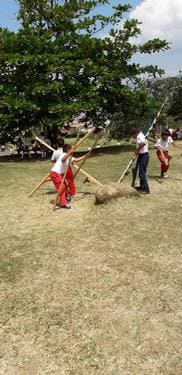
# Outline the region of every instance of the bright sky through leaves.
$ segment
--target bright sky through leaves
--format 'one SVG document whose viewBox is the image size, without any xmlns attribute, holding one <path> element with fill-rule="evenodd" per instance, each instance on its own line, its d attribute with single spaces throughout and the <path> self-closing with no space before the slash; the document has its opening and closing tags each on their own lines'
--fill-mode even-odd
<svg viewBox="0 0 182 375">
<path fill-rule="evenodd" d="M 171 49 L 170 51 L 151 56 L 144 56 L 140 57 L 140 62 L 144 64 L 152 64 L 157 65 L 166 70 L 166 73 L 170 75 L 176 75 L 182 68 L 182 46 L 181 42 L 182 28 L 182 0 L 126 0 L 126 3 L 130 3 L 133 8 L 129 16 L 129 17 L 138 18 L 143 24 L 141 28 L 142 32 L 142 41 L 158 37 L 162 39 L 167 39 L 171 44 Z M 0 26 L 8 28 L 15 31 L 18 29 L 19 25 L 16 20 L 16 16 L 18 8 L 17 4 L 15 0 L 0 0 Z M 110 1 L 110 5 L 98 7 L 98 10 L 105 15 L 110 14 L 112 5 L 116 5 L 125 1 L 115 0 Z"/>
</svg>

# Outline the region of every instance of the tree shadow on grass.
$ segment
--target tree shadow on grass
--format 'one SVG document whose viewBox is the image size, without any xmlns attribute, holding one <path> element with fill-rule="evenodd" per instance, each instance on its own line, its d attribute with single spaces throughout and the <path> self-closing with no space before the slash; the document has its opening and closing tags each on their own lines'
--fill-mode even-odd
<svg viewBox="0 0 182 375">
<path fill-rule="evenodd" d="M 148 179 L 149 178 L 158 182 L 159 183 L 163 183 L 164 181 L 165 180 L 158 175 L 148 175 Z"/>
</svg>

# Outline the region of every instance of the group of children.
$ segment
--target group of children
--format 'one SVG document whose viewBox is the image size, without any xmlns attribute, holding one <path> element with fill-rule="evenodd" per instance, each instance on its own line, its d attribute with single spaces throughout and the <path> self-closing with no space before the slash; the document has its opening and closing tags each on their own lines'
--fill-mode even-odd
<svg viewBox="0 0 182 375">
<path fill-rule="evenodd" d="M 150 192 L 148 183 L 146 175 L 147 168 L 149 160 L 148 143 L 147 139 L 140 129 L 134 128 L 131 133 L 132 137 L 135 139 L 136 143 L 135 153 L 138 157 L 139 176 L 140 180 L 140 185 L 135 188 L 142 194 L 149 194 Z M 167 173 L 172 157 L 170 153 L 169 148 L 171 144 L 175 147 L 175 144 L 167 128 L 162 131 L 160 139 L 156 140 L 155 146 L 157 150 L 156 153 L 161 165 L 161 178 L 168 177 Z"/>
<path fill-rule="evenodd" d="M 72 207 L 70 204 L 71 199 L 76 193 L 76 189 L 74 181 L 74 175 L 71 166 L 71 162 L 78 162 L 89 156 L 89 152 L 78 158 L 72 157 L 73 152 L 71 151 L 72 147 L 64 142 L 64 138 L 58 136 L 57 143 L 57 149 L 53 153 L 51 160 L 54 164 L 52 168 L 50 173 L 50 177 L 54 185 L 57 192 L 58 192 L 61 184 L 62 184 L 62 188 L 59 197 L 58 208 L 71 209 Z M 147 139 L 140 129 L 134 128 L 132 131 L 132 137 L 135 138 L 136 144 L 135 153 L 138 158 L 139 175 L 140 181 L 140 185 L 135 188 L 142 194 L 150 194 L 149 186 L 146 175 L 147 168 L 149 160 L 148 145 Z M 176 146 L 172 138 L 169 134 L 168 129 L 164 129 L 161 134 L 161 138 L 157 140 L 155 146 L 157 150 L 156 153 L 159 160 L 161 164 L 161 178 L 168 177 L 166 172 L 168 171 L 170 163 L 172 157 L 169 151 L 169 146 L 171 145 Z"/>
<path fill-rule="evenodd" d="M 57 208 L 69 209 L 73 208 L 72 207 L 69 202 L 70 202 L 72 198 L 76 193 L 76 187 L 74 181 L 74 175 L 71 166 L 71 162 L 78 162 L 84 159 L 89 156 L 89 152 L 78 158 L 72 157 L 73 151 L 71 152 L 72 146 L 64 143 L 64 138 L 58 136 L 57 143 L 57 149 L 53 152 L 51 160 L 54 164 L 52 168 L 50 173 L 50 177 L 54 185 L 57 192 L 58 192 L 61 184 L 62 184 L 62 188 L 59 195 L 59 199 L 58 203 Z"/>
</svg>

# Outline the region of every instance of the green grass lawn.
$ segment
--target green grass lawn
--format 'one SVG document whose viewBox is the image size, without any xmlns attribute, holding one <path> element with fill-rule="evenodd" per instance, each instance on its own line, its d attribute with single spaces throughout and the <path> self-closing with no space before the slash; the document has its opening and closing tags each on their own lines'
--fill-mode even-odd
<svg viewBox="0 0 182 375">
<path fill-rule="evenodd" d="M 158 178 L 160 166 L 152 149 L 148 172 L 151 194 L 147 196 L 118 199 L 99 206 L 95 205 L 94 193 L 97 187 L 91 183 L 83 183 L 84 177 L 80 173 L 76 181 L 79 195 L 73 201 L 73 210 L 53 212 L 51 203 L 55 196 L 53 187 L 49 181 L 30 198 L 28 196 L 32 189 L 48 172 L 51 166 L 49 162 L 0 163 L 1 199 L 0 274 L 1 278 L 0 293 L 0 374 L 17 375 L 67 375 L 96 374 L 111 375 L 181 375 L 181 252 L 182 162 L 181 151 L 176 148 L 168 179 L 162 180 Z M 131 157 L 131 152 L 120 152 L 116 154 L 100 154 L 89 159 L 84 166 L 85 170 L 103 183 L 110 183 L 118 180 Z M 130 184 L 131 174 L 125 180 Z"/>
</svg>

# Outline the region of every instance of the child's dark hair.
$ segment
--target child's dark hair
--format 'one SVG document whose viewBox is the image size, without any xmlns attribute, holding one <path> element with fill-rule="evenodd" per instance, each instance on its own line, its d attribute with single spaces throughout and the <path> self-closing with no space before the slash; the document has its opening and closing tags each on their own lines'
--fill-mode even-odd
<svg viewBox="0 0 182 375">
<path fill-rule="evenodd" d="M 141 129 L 140 131 L 140 128 L 136 127 L 137 128 L 132 128 L 131 130 L 131 134 L 136 134 L 140 133 Z"/>
<path fill-rule="evenodd" d="M 163 129 L 161 133 L 161 136 L 169 136 L 170 134 L 168 129 Z"/>
<path fill-rule="evenodd" d="M 64 138 L 63 138 L 60 136 L 58 136 L 57 141 L 57 146 L 59 147 L 63 147 L 64 145 Z"/>
<path fill-rule="evenodd" d="M 63 147 L 63 152 L 67 152 L 66 153 L 73 147 L 69 144 L 64 144 Z"/>
</svg>

